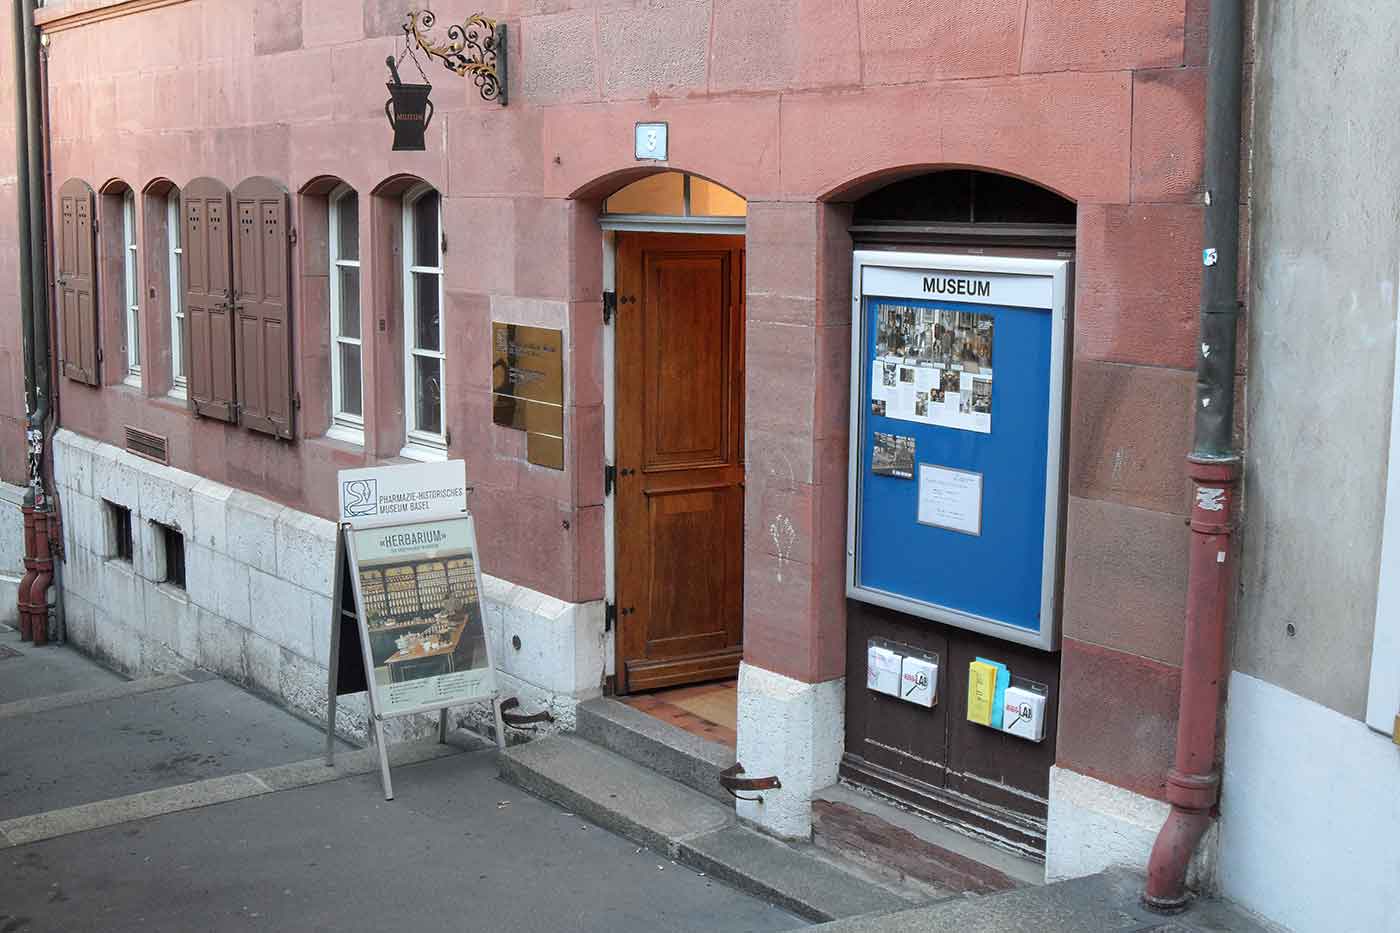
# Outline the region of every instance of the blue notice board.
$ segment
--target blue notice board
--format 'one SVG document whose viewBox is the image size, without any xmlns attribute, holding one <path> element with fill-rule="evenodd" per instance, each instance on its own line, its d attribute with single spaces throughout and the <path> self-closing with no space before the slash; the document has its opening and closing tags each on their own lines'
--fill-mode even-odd
<svg viewBox="0 0 1400 933">
<path fill-rule="evenodd" d="M 853 334 L 851 482 L 847 588 L 848 596 L 1044 649 L 1056 648 L 1062 499 L 1065 323 L 1070 268 L 1066 261 L 859 251 L 856 255 L 856 318 Z"/>
</svg>

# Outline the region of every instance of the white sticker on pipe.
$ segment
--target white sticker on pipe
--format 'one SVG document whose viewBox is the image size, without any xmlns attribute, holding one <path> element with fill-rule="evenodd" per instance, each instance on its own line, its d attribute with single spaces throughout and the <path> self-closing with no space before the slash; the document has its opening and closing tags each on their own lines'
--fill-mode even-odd
<svg viewBox="0 0 1400 933">
<path fill-rule="evenodd" d="M 1225 504 L 1224 500 L 1225 492 L 1224 488 L 1202 487 L 1197 489 L 1197 506 L 1203 510 L 1212 511 L 1223 511 Z"/>
</svg>

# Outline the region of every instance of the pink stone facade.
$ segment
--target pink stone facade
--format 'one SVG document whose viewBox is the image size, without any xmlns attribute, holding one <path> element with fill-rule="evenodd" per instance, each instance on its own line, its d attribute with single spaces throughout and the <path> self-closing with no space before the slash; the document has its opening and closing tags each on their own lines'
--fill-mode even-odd
<svg viewBox="0 0 1400 933">
<path fill-rule="evenodd" d="M 650 169 L 633 160 L 633 123 L 666 120 L 673 168 L 708 177 L 747 197 L 748 386 L 745 635 L 747 662 L 810 683 L 846 675 L 844 581 L 851 303 L 850 202 L 884 183 L 945 166 L 1018 175 L 1079 205 L 1059 764 L 1160 797 L 1173 734 L 1186 579 L 1185 480 L 1198 297 L 1205 1 L 958 0 L 920 5 L 884 0 L 503 0 L 484 10 L 510 26 L 510 106 L 480 102 L 469 83 L 431 64 L 436 109 L 425 153 L 392 153 L 384 109 L 387 55 L 394 55 L 406 0 L 187 0 L 50 34 L 53 187 L 80 177 L 100 191 L 115 179 L 142 193 L 209 175 L 231 186 L 255 174 L 281 180 L 293 194 L 295 383 L 302 402 L 291 444 L 191 415 L 169 398 L 169 325 L 152 309 L 144 322 L 145 387 L 60 385 L 63 426 L 119 446 L 125 424 L 170 437 L 171 464 L 326 517 L 334 512 L 334 471 L 394 457 L 403 443 L 402 322 L 394 269 L 399 197 L 410 179 L 429 182 L 443 194 L 449 454 L 465 459 L 489 573 L 575 603 L 604 597 L 602 235 L 597 222 L 602 198 Z M 526 463 L 523 434 L 491 425 L 489 339 L 492 319 L 560 328 L 566 333 L 566 469 L 560 473 Z M 330 439 L 324 197 L 336 181 L 359 192 L 367 441 L 363 449 Z M 0 430 L 18 438 L 18 315 L 12 298 L 0 303 Z M 768 525 L 780 513 L 797 532 L 781 576 Z M 478 0 L 432 0 L 441 23 L 478 11 Z M 155 212 L 140 210 L 140 244 L 149 258 Z M 142 290 L 162 285 L 157 260 L 143 259 Z M 14 482 L 21 466 L 8 439 L 0 469 Z M 13 249 L 0 250 L 0 275 L 14 279 Z M 3 188 L 0 210 L 14 215 L 14 188 Z"/>
</svg>

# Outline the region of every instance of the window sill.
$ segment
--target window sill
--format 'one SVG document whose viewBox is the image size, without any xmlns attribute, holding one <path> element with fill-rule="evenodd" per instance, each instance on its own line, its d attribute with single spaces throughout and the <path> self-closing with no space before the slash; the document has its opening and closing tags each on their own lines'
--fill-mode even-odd
<svg viewBox="0 0 1400 933">
<path fill-rule="evenodd" d="M 189 594 L 186 588 L 166 580 L 155 583 L 157 591 L 163 595 L 175 601 L 186 604 L 190 602 Z"/>
<path fill-rule="evenodd" d="M 340 424 L 333 424 L 325 433 L 324 437 L 358 447 L 365 447 L 365 434 L 363 428 L 355 428 Z"/>
<path fill-rule="evenodd" d="M 188 396 L 187 389 L 184 387 L 174 387 L 167 394 L 167 398 L 181 402 L 188 402 Z"/>
<path fill-rule="evenodd" d="M 122 385 L 139 390 L 143 388 L 140 373 L 129 373 L 122 379 Z"/>
<path fill-rule="evenodd" d="M 430 447 L 417 442 L 410 442 L 403 447 L 399 454 L 400 458 L 422 462 L 443 462 L 448 460 L 446 448 Z"/>
</svg>

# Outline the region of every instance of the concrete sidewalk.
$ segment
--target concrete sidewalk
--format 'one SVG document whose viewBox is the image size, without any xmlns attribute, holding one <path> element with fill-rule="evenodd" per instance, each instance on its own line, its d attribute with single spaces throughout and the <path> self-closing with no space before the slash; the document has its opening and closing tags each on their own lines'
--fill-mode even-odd
<svg viewBox="0 0 1400 933">
<path fill-rule="evenodd" d="M 325 735 L 319 729 L 221 680 L 196 672 L 132 681 L 114 676 L 66 647 L 22 645 L 12 631 L 0 628 L 0 667 L 0 927 L 5 933 L 158 931 L 460 929 L 540 931 L 785 930 L 805 925 L 801 919 L 614 835 L 563 809 L 520 792 L 497 779 L 496 751 L 472 736 L 454 732 L 451 744 L 415 743 L 393 747 L 396 800 L 383 801 L 374 752 L 343 747 L 332 770 L 321 761 Z"/>
</svg>

